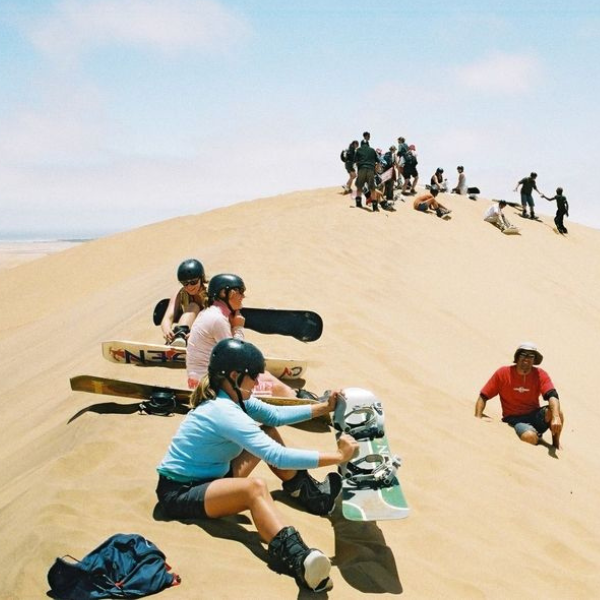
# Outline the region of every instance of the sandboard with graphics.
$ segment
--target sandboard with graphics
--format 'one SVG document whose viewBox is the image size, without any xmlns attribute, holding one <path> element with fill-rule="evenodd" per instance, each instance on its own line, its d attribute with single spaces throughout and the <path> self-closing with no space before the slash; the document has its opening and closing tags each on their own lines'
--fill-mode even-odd
<svg viewBox="0 0 600 600">
<path fill-rule="evenodd" d="M 102 353 L 104 358 L 112 362 L 142 366 L 161 366 L 179 368 L 186 368 L 186 348 L 172 346 L 160 344 L 146 344 L 133 341 L 121 340 L 113 340 L 102 342 Z M 266 370 L 279 379 L 299 379 L 305 376 L 308 364 L 305 360 L 286 358 L 265 357 L 266 365 Z"/>
<path fill-rule="evenodd" d="M 339 398 L 333 416 L 333 422 L 338 436 L 343 432 L 351 435 L 359 442 L 359 452 L 352 460 L 339 468 L 343 478 L 342 507 L 344 517 L 349 520 L 362 521 L 392 520 L 406 518 L 409 510 L 397 473 L 401 463 L 399 457 L 392 454 L 384 430 L 383 407 L 379 400 L 372 392 L 359 388 L 346 388 L 342 390 L 343 397 Z"/>
</svg>

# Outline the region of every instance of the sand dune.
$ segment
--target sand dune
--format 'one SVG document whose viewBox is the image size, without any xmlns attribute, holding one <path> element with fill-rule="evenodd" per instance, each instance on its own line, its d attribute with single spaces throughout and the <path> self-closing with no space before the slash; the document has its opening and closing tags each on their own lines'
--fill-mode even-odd
<svg viewBox="0 0 600 600">
<path fill-rule="evenodd" d="M 76 246 L 80 242 L 58 241 L 22 242 L 12 242 L 0 241 L 0 269 L 12 268 L 21 264 L 47 256 L 67 249 Z"/>
<path fill-rule="evenodd" d="M 183 580 L 182 586 L 161 593 L 163 598 L 303 598 L 292 579 L 272 573 L 264 564 L 265 552 L 248 517 L 192 525 L 155 519 L 155 468 L 181 418 L 140 417 L 121 400 L 69 391 L 69 376 L 89 374 L 183 386 L 183 372 L 114 365 L 101 359 L 100 341 L 115 338 L 161 341 L 150 320 L 153 303 L 176 289 L 175 268 L 184 257 L 201 258 L 209 273 L 237 271 L 246 279 L 248 306 L 308 307 L 322 314 L 326 327 L 322 339 L 308 345 L 286 338 L 247 333 L 268 354 L 310 358 L 307 387 L 319 392 L 328 387 L 359 386 L 371 389 L 385 402 L 387 430 L 394 450 L 404 458 L 400 476 L 413 513 L 404 521 L 359 524 L 310 516 L 280 501 L 281 509 L 308 542 L 334 558 L 332 598 L 359 598 L 401 594 L 407 598 L 591 598 L 600 596 L 600 462 L 596 387 L 593 377 L 600 333 L 600 232 L 570 223 L 568 238 L 553 233 L 549 216 L 539 223 L 508 216 L 522 227 L 522 236 L 505 236 L 481 219 L 488 202 L 445 195 L 442 201 L 454 210 L 448 223 L 399 203 L 397 212 L 373 214 L 353 207 L 335 188 L 262 199 L 195 216 L 186 216 L 87 243 L 0 271 L 0 415 L 3 432 L 0 448 L 0 599 L 45 598 L 46 573 L 57 555 L 82 556 L 114 532 L 139 532 L 158 544 Z M 488 402 L 489 423 L 473 418 L 473 407 L 479 389 L 498 365 L 509 363 L 515 348 L 523 339 L 537 342 L 560 395 L 566 418 L 562 452 L 524 445 L 500 419 L 498 401 Z M 288 428 L 283 433 L 289 445 L 332 448 L 334 435 Z M 258 470 L 276 491 L 279 484 L 265 467 Z"/>
</svg>

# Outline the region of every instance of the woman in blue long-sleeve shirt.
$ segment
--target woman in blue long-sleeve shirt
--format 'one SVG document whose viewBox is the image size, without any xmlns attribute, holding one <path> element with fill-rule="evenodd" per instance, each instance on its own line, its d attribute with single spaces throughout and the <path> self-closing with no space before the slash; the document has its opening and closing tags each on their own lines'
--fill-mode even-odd
<svg viewBox="0 0 600 600">
<path fill-rule="evenodd" d="M 334 410 L 338 393 L 331 393 L 327 402 L 310 405 L 277 407 L 266 405 L 250 395 L 259 373 L 264 372 L 264 358 L 259 349 L 247 342 L 231 338 L 219 342 L 212 351 L 208 373 L 192 396 L 193 409 L 185 418 L 174 437 L 164 458 L 157 468 L 159 475 L 157 494 L 160 504 L 167 515 L 176 518 L 217 518 L 249 510 L 261 537 L 268 545 L 268 553 L 275 569 L 293 575 L 299 585 L 318 591 L 331 588 L 329 560 L 321 551 L 307 548 L 296 529 L 284 523 L 263 479 L 248 476 L 260 461 L 264 460 L 283 482 L 283 488 L 314 514 L 326 514 L 331 511 L 341 488 L 341 479 L 337 473 L 330 473 L 324 482 L 319 483 L 308 474 L 306 469 L 340 464 L 349 460 L 358 448 L 352 436 L 340 435 L 337 450 L 329 452 L 286 448 L 275 426 L 305 421 Z"/>
</svg>

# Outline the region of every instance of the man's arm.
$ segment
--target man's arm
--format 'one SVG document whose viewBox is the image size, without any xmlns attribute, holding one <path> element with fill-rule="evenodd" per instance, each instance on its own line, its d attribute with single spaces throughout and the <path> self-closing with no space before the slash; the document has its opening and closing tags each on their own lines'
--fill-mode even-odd
<svg viewBox="0 0 600 600">
<path fill-rule="evenodd" d="M 549 408 L 551 412 L 550 429 L 551 431 L 553 444 L 557 449 L 560 448 L 559 440 L 563 425 L 563 421 L 561 417 L 560 402 L 557 396 L 552 396 L 548 398 Z"/>
<path fill-rule="evenodd" d="M 474 413 L 476 418 L 482 418 L 483 416 L 483 412 L 485 408 L 487 401 L 482 395 L 479 395 L 475 405 L 475 413 Z"/>
</svg>

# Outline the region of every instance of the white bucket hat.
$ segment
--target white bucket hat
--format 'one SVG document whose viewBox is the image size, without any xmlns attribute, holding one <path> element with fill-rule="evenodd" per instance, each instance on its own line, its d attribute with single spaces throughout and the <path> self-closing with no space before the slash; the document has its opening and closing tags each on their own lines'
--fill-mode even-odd
<svg viewBox="0 0 600 600">
<path fill-rule="evenodd" d="M 534 359 L 534 365 L 538 365 L 542 363 L 543 359 L 543 355 L 538 351 L 537 347 L 534 343 L 528 342 L 524 342 L 515 350 L 513 362 L 517 363 L 517 358 L 521 352 L 532 352 L 536 355 Z"/>
</svg>

